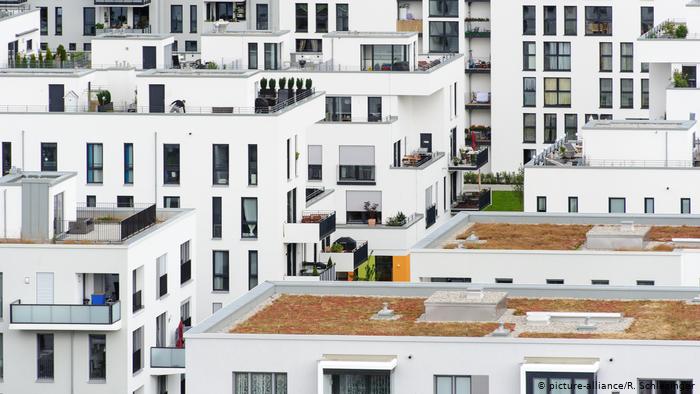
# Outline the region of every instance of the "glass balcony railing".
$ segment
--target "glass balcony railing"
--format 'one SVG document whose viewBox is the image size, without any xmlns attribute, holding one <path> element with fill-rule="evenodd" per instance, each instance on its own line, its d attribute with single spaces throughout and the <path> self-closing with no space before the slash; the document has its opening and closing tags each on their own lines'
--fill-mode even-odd
<svg viewBox="0 0 700 394">
<path fill-rule="evenodd" d="M 87 325 L 109 325 L 119 321 L 121 318 L 121 306 L 120 302 L 103 305 L 38 304 L 20 304 L 22 303 L 11 304 L 10 312 L 11 316 L 10 320 L 11 324 L 64 324 Z"/>
<path fill-rule="evenodd" d="M 150 347 L 151 355 L 151 368 L 185 368 L 185 348 L 163 347 Z"/>
</svg>

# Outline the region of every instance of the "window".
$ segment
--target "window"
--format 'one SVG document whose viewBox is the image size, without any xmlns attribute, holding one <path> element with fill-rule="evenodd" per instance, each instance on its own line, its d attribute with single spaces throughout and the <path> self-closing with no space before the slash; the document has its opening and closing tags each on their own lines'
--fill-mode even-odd
<svg viewBox="0 0 700 394">
<path fill-rule="evenodd" d="M 222 197 L 212 197 L 212 238 L 219 239 L 222 237 Z"/>
<path fill-rule="evenodd" d="M 641 79 L 641 108 L 644 109 L 648 109 L 649 107 L 649 79 Z"/>
<path fill-rule="evenodd" d="M 228 185 L 229 181 L 229 144 L 213 144 L 213 162 L 212 166 L 213 180 L 213 185 Z"/>
<path fill-rule="evenodd" d="M 571 67 L 571 47 L 569 42 L 544 42 L 544 54 L 545 58 L 544 67 L 544 71 L 570 71 Z"/>
<path fill-rule="evenodd" d="M 170 33 L 183 33 L 183 5 L 170 5 Z"/>
<path fill-rule="evenodd" d="M 62 34 L 62 7 L 55 7 L 55 35 L 57 36 L 61 36 Z"/>
<path fill-rule="evenodd" d="M 91 43 L 83 43 L 83 50 L 88 52 L 91 51 Z"/>
<path fill-rule="evenodd" d="M 117 207 L 124 208 L 133 208 L 134 206 L 134 201 L 133 196 L 120 195 L 122 196 L 117 196 Z"/>
<path fill-rule="evenodd" d="M 102 144 L 87 143 L 87 183 L 91 184 L 103 182 L 103 148 Z"/>
<path fill-rule="evenodd" d="M 695 385 L 692 380 L 656 379 L 652 380 L 648 379 L 639 379 L 638 382 L 639 394 L 692 394 L 694 390 Z"/>
<path fill-rule="evenodd" d="M 546 212 L 547 210 L 547 204 L 546 197 L 544 196 L 537 196 L 537 212 Z"/>
<path fill-rule="evenodd" d="M 2 304 L 3 300 L 3 275 L 1 271 L 0 274 L 0 318 L 2 318 L 3 314 L 3 308 Z M 2 345 L 1 341 L 2 337 L 0 335 L 0 378 L 2 378 Z"/>
<path fill-rule="evenodd" d="M 89 380 L 102 380 L 106 379 L 106 334 L 90 334 L 88 340 L 89 338 Z"/>
<path fill-rule="evenodd" d="M 156 259 L 157 279 L 156 287 L 158 296 L 158 298 L 162 297 L 168 293 L 167 270 L 167 254 L 164 254 Z"/>
<path fill-rule="evenodd" d="M 349 31 L 349 6 L 346 2 L 346 4 L 336 4 L 336 31 Z"/>
<path fill-rule="evenodd" d="M 48 33 L 48 7 L 38 7 L 40 10 L 40 35 L 44 36 L 49 34 Z"/>
<path fill-rule="evenodd" d="M 633 72 L 634 65 L 633 48 L 633 43 L 620 43 L 620 72 Z"/>
<path fill-rule="evenodd" d="M 163 205 L 164 208 L 179 208 L 180 206 L 180 197 L 178 196 L 164 196 Z"/>
<path fill-rule="evenodd" d="M 28 51 L 32 51 L 33 47 L 33 41 L 32 39 L 28 39 L 26 42 L 26 50 Z"/>
<path fill-rule="evenodd" d="M 268 4 L 256 4 L 256 30 L 269 30 L 269 8 Z"/>
<path fill-rule="evenodd" d="M 133 143 L 124 143 L 124 184 L 133 184 L 134 182 L 133 165 L 134 167 L 133 147 Z"/>
<path fill-rule="evenodd" d="M 171 51 L 174 52 L 178 52 L 178 40 L 174 40 L 172 44 L 172 48 Z"/>
<path fill-rule="evenodd" d="M 654 7 L 646 7 L 642 6 L 641 9 L 641 34 L 643 35 L 654 27 Z"/>
<path fill-rule="evenodd" d="M 435 394 L 467 394 L 471 392 L 471 378 L 468 376 L 435 376 Z"/>
<path fill-rule="evenodd" d="M 69 43 L 69 51 L 76 51 L 77 45 L 76 43 Z"/>
<path fill-rule="evenodd" d="M 578 197 L 568 197 L 568 212 L 571 213 L 577 213 L 578 211 Z"/>
<path fill-rule="evenodd" d="M 301 53 L 307 52 L 318 53 L 322 52 L 322 40 L 318 39 L 296 39 L 296 52 L 303 52 Z"/>
<path fill-rule="evenodd" d="M 185 51 L 188 52 L 197 52 L 197 41 L 195 40 L 186 40 L 185 43 Z"/>
<path fill-rule="evenodd" d="M 192 324 L 191 319 L 190 305 L 190 301 L 188 298 L 188 300 L 182 303 L 180 307 L 180 311 L 181 321 L 182 321 L 184 326 L 187 327 L 191 327 Z"/>
<path fill-rule="evenodd" d="M 563 285 L 564 283 L 564 279 L 546 279 L 546 284 L 551 285 Z"/>
<path fill-rule="evenodd" d="M 57 171 L 57 143 L 41 143 L 41 171 Z"/>
<path fill-rule="evenodd" d="M 545 107 L 571 107 L 571 78 L 544 78 L 544 86 L 545 90 L 544 95 Z"/>
<path fill-rule="evenodd" d="M 316 33 L 324 33 L 328 32 L 328 3 L 316 3 Z"/>
<path fill-rule="evenodd" d="M 244 372 L 233 372 L 234 389 L 232 393 L 237 394 L 287 394 L 287 377 L 286 373 L 266 373 Z"/>
<path fill-rule="evenodd" d="M 248 69 L 257 69 L 258 67 L 258 44 L 256 43 L 248 43 Z"/>
<path fill-rule="evenodd" d="M 190 25 L 189 27 L 190 33 L 197 33 L 198 26 L 197 25 L 197 5 L 190 5 Z M 195 42 L 195 49 L 196 47 L 196 40 Z"/>
<path fill-rule="evenodd" d="M 620 79 L 620 85 L 621 88 L 620 93 L 620 108 L 634 108 L 634 79 Z"/>
<path fill-rule="evenodd" d="M 644 212 L 647 213 L 651 213 L 653 214 L 655 210 L 654 203 L 654 198 L 647 197 L 645 198 L 644 199 Z"/>
<path fill-rule="evenodd" d="M 241 222 L 241 234 L 242 238 L 257 238 L 258 234 L 258 227 L 257 223 L 258 215 L 258 203 L 257 198 L 251 198 L 243 197 L 241 200 L 242 211 Z"/>
<path fill-rule="evenodd" d="M 613 80 L 609 78 L 601 78 L 599 82 L 600 86 L 600 108 L 612 108 L 613 104 Z"/>
<path fill-rule="evenodd" d="M 459 33 L 458 22 L 429 22 L 429 52 L 446 53 L 457 53 L 459 50 Z"/>
<path fill-rule="evenodd" d="M 429 282 L 444 283 L 471 283 L 472 279 L 468 277 L 431 277 Z"/>
<path fill-rule="evenodd" d="M 683 214 L 690 214 L 691 212 L 691 199 L 689 198 L 681 198 L 680 201 L 680 213 Z"/>
<path fill-rule="evenodd" d="M 9 173 L 12 166 L 11 142 L 2 142 L 1 148 L 2 152 L 2 176 L 6 175 Z"/>
<path fill-rule="evenodd" d="M 132 373 L 135 373 L 139 371 L 143 368 L 143 363 L 144 353 L 143 355 L 144 334 L 143 327 L 140 327 L 132 332 Z"/>
<path fill-rule="evenodd" d="M 375 146 L 345 145 L 341 145 L 339 148 L 339 169 L 338 184 L 350 184 L 375 183 Z"/>
<path fill-rule="evenodd" d="M 330 97 L 326 96 L 326 121 L 333 121 L 337 122 L 339 121 L 343 122 L 347 121 L 348 122 L 352 120 L 351 114 L 352 110 L 351 105 L 351 97 Z"/>
<path fill-rule="evenodd" d="M 96 196 L 94 195 L 87 195 L 86 198 L 86 206 L 89 207 L 96 207 Z"/>
<path fill-rule="evenodd" d="M 654 286 L 655 284 L 656 283 L 652 280 L 637 280 L 636 283 L 637 286 Z"/>
<path fill-rule="evenodd" d="M 565 114 L 565 136 L 567 141 L 573 141 L 577 140 L 577 118 L 578 120 L 577 114 Z"/>
<path fill-rule="evenodd" d="M 640 72 L 645 73 L 649 73 L 649 63 L 647 62 L 643 62 L 642 61 L 640 69 L 641 68 Z"/>
<path fill-rule="evenodd" d="M 83 36 L 95 36 L 96 32 L 95 23 L 95 7 L 83 7 Z"/>
<path fill-rule="evenodd" d="M 557 133 L 557 114 L 544 114 L 544 143 L 553 143 L 556 141 Z"/>
<path fill-rule="evenodd" d="M 257 185 L 258 183 L 257 174 L 258 176 L 257 144 L 248 144 L 248 185 Z"/>
<path fill-rule="evenodd" d="M 592 279 L 594 280 L 591 280 L 591 284 L 594 285 L 609 285 L 609 280 L 596 279 Z"/>
<path fill-rule="evenodd" d="M 536 42 L 523 42 L 523 71 L 536 71 Z"/>
<path fill-rule="evenodd" d="M 275 70 L 279 68 L 278 63 L 279 58 L 278 49 L 278 44 L 272 43 L 264 43 L 264 70 Z"/>
<path fill-rule="evenodd" d="M 532 77 L 524 77 L 523 80 L 523 107 L 536 107 L 536 78 Z"/>
<path fill-rule="evenodd" d="M 536 10 L 535 6 L 523 6 L 523 35 L 536 35 Z"/>
<path fill-rule="evenodd" d="M 190 246 L 190 241 L 188 240 L 180 245 L 180 283 L 183 284 L 191 279 L 191 269 Z"/>
<path fill-rule="evenodd" d="M 0 379 L 4 379 L 4 360 L 3 339 L 3 335 L 4 334 L 0 333 Z M 0 280 L 1 278 L 1 273 L 0 275 Z"/>
<path fill-rule="evenodd" d="M 626 203 L 625 198 L 611 198 L 613 197 L 609 198 L 609 213 L 625 213 L 626 211 Z"/>
<path fill-rule="evenodd" d="M 408 46 L 404 45 L 361 45 L 361 67 L 362 71 L 409 71 L 408 54 Z"/>
<path fill-rule="evenodd" d="M 53 380 L 54 376 L 54 334 L 37 334 L 37 380 Z"/>
<path fill-rule="evenodd" d="M 248 251 L 248 273 L 249 290 L 257 286 L 258 284 L 258 251 Z"/>
<path fill-rule="evenodd" d="M 523 143 L 536 143 L 536 114 L 523 114 Z"/>
<path fill-rule="evenodd" d="M 215 250 L 213 253 L 213 285 L 212 289 L 215 291 L 229 291 L 229 251 L 223 251 Z"/>
<path fill-rule="evenodd" d="M 368 122 L 380 122 L 382 119 L 382 101 L 381 97 L 368 97 Z"/>
<path fill-rule="evenodd" d="M 381 223 L 382 209 L 381 201 L 382 201 L 382 191 L 352 191 L 348 190 L 346 193 L 346 223 L 368 223 L 368 219 L 376 219 L 376 223 Z M 374 210 L 367 211 L 365 202 L 369 202 L 369 208 L 374 207 Z"/>
<path fill-rule="evenodd" d="M 40 48 L 42 51 L 46 51 L 48 48 L 48 44 L 46 42 L 42 42 L 41 44 L 40 42 Z"/>
<path fill-rule="evenodd" d="M 308 145 L 308 180 L 322 180 L 322 145 Z"/>
<path fill-rule="evenodd" d="M 565 35 L 570 36 L 577 36 L 577 6 L 564 6 L 565 28 Z"/>
<path fill-rule="evenodd" d="M 544 6 L 543 13 L 543 29 L 544 27 L 543 34 L 546 35 L 556 35 L 556 21 L 557 23 L 556 14 L 556 6 Z"/>
<path fill-rule="evenodd" d="M 511 278 L 495 278 L 495 283 L 500 284 L 511 284 L 513 283 L 513 279 Z"/>
<path fill-rule="evenodd" d="M 536 372 L 525 372 L 526 386 L 526 393 L 560 394 L 585 393 L 595 392 L 596 381 L 594 373 L 568 372 Z M 558 387 L 566 387 L 561 389 Z M 583 387 L 579 391 L 579 387 Z"/>
<path fill-rule="evenodd" d="M 608 6 L 585 6 L 585 21 L 586 35 L 601 36 L 612 36 L 612 7 Z"/>
<path fill-rule="evenodd" d="M 296 3 L 295 8 L 296 32 L 308 32 L 308 3 Z"/>
<path fill-rule="evenodd" d="M 459 2 L 456 0 L 430 0 L 429 5 L 429 17 L 458 17 L 458 10 Z"/>
<path fill-rule="evenodd" d="M 613 47 L 611 42 L 600 42 L 599 45 L 599 72 L 612 72 L 613 64 L 612 58 L 613 56 Z"/>
<path fill-rule="evenodd" d="M 180 184 L 180 144 L 164 144 L 163 149 L 164 171 L 164 184 Z"/>
</svg>

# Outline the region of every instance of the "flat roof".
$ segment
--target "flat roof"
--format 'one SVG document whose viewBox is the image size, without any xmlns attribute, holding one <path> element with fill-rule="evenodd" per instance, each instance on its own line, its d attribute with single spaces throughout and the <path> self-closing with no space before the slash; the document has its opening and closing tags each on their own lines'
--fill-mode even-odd
<svg viewBox="0 0 700 394">
<path fill-rule="evenodd" d="M 259 70 L 223 69 L 152 69 L 138 73 L 137 73 L 136 77 L 200 77 L 219 78 L 223 77 L 234 78 L 246 78 L 259 73 Z"/>
<path fill-rule="evenodd" d="M 94 37 L 93 36 L 93 40 L 107 39 L 110 40 L 165 40 L 170 38 L 174 39 L 173 35 L 160 34 L 154 33 L 135 33 L 119 32 L 115 31 L 101 34 Z"/>
<path fill-rule="evenodd" d="M 665 120 L 592 120 L 585 124 L 582 128 L 588 130 L 673 130 L 689 130 L 695 125 L 696 121 L 694 120 Z"/>
<path fill-rule="evenodd" d="M 0 78 L 5 77 L 19 77 L 23 78 L 30 77 L 82 77 L 96 71 L 97 70 L 82 68 L 71 68 L 59 69 L 57 68 L 51 69 L 31 68 L 25 69 L 5 68 L 0 70 Z"/>
<path fill-rule="evenodd" d="M 0 177 L 0 186 L 21 186 L 22 183 L 47 183 L 51 185 L 54 185 L 64 181 L 77 175 L 77 172 L 65 172 L 19 171 L 15 173 L 10 173 L 4 176 Z"/>
<path fill-rule="evenodd" d="M 187 337 L 205 333 L 236 337 L 246 335 L 258 338 L 274 335 L 285 335 L 291 341 L 297 334 L 300 339 L 309 335 L 340 336 L 429 337 L 490 337 L 502 322 L 511 331 L 510 338 L 559 338 L 637 340 L 677 340 L 700 341 L 700 303 L 690 302 L 698 293 L 698 288 L 655 288 L 592 286 L 535 286 L 414 283 L 342 282 L 265 282 L 217 312 L 187 333 Z M 425 311 L 424 301 L 437 291 L 457 291 L 477 289 L 485 291 L 507 292 L 506 312 L 495 321 L 435 322 L 417 320 Z M 576 327 L 583 324 L 583 320 L 576 323 L 553 322 L 549 325 L 535 324 L 526 320 L 527 312 L 598 313 L 612 313 L 622 315 L 617 322 L 595 322 L 596 330 L 579 331 Z M 392 320 L 372 319 L 382 307 L 384 302 L 399 317 Z"/>
<path fill-rule="evenodd" d="M 382 32 L 360 31 L 335 31 L 329 33 L 323 34 L 322 37 L 327 38 L 347 38 L 351 37 L 360 38 L 408 38 L 413 37 L 419 34 L 416 32 Z"/>
<path fill-rule="evenodd" d="M 290 30 L 278 30 L 274 31 L 270 30 L 266 31 L 256 30 L 245 30 L 241 31 L 233 31 L 202 33 L 201 36 L 240 36 L 263 37 L 280 37 L 285 35 L 291 32 Z"/>
</svg>

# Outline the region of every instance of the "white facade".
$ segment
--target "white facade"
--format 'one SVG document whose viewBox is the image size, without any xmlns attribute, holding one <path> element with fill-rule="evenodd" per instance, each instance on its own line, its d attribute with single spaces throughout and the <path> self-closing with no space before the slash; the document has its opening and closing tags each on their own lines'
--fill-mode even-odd
<svg viewBox="0 0 700 394">
<path fill-rule="evenodd" d="M 33 54 L 36 56 L 38 54 L 40 42 L 39 27 L 39 12 L 35 10 L 30 11 L 27 9 L 19 7 L 10 7 L 6 8 L 0 8 L 0 66 L 4 67 L 9 63 L 15 62 L 17 55 L 29 57 Z"/>
</svg>

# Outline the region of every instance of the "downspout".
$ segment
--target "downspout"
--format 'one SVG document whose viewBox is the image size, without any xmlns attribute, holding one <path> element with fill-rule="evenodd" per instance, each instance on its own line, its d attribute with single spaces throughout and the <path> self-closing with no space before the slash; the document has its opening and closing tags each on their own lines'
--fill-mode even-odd
<svg viewBox="0 0 700 394">
<path fill-rule="evenodd" d="M 6 202 L 7 194 L 7 190 L 3 188 L 3 238 L 7 238 L 7 200 Z"/>
<path fill-rule="evenodd" d="M 158 175 L 157 164 L 158 143 L 157 132 L 154 132 L 154 156 L 153 154 L 154 160 L 154 183 L 153 181 L 154 187 L 154 204 L 158 205 L 157 204 L 158 198 L 157 193 L 158 188 L 157 175 Z"/>
<path fill-rule="evenodd" d="M 22 130 L 21 135 L 21 146 L 22 158 L 21 160 L 22 170 L 25 170 L 25 151 L 24 153 L 25 145 L 25 130 Z"/>
<path fill-rule="evenodd" d="M 70 393 L 73 394 L 74 392 L 74 331 L 71 331 L 71 338 L 70 365 L 71 373 L 70 384 Z"/>
<path fill-rule="evenodd" d="M 666 131 L 665 134 L 665 167 L 668 167 L 668 131 Z"/>
</svg>

